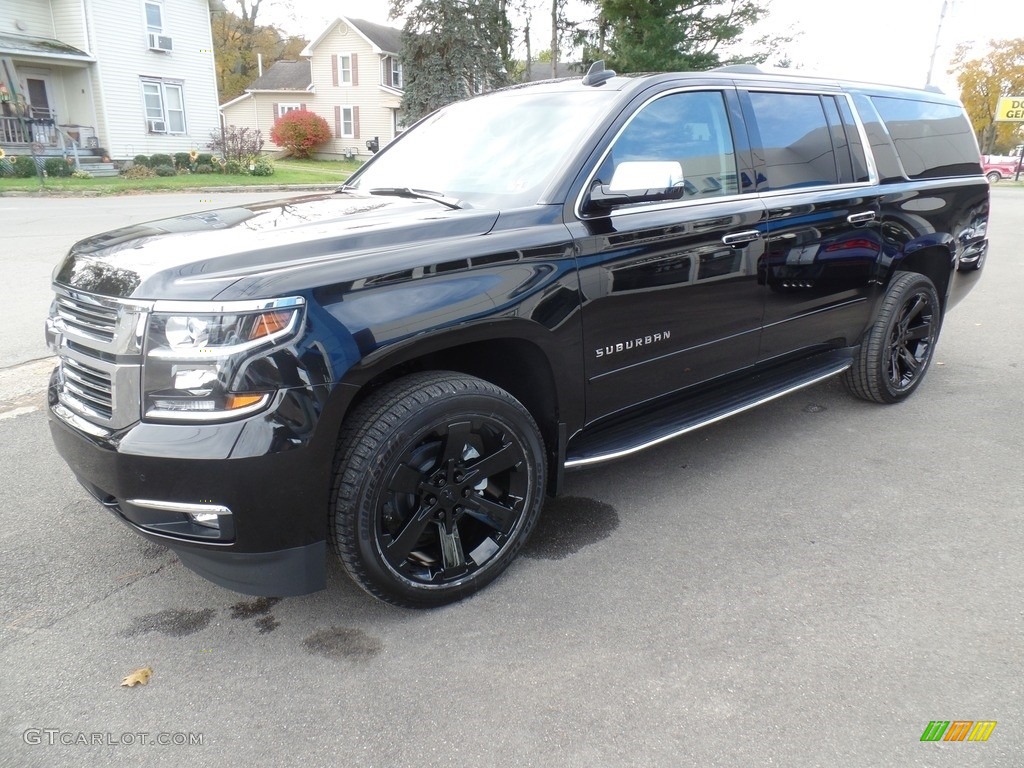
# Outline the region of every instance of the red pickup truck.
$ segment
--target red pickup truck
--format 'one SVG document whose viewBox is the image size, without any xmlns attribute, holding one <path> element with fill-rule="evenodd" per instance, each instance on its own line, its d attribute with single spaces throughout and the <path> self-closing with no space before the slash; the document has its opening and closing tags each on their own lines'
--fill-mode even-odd
<svg viewBox="0 0 1024 768">
<path fill-rule="evenodd" d="M 986 155 L 982 157 L 984 174 L 991 183 L 995 183 L 1005 179 L 1015 179 L 1018 167 L 1019 157 Z"/>
</svg>

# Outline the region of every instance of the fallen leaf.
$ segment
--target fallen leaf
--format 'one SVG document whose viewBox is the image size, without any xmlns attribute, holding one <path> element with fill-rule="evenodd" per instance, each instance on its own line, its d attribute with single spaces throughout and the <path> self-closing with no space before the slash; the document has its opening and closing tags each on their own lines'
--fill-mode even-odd
<svg viewBox="0 0 1024 768">
<path fill-rule="evenodd" d="M 121 683 L 121 687 L 133 687 L 140 684 L 144 685 L 148 684 L 153 672 L 152 668 L 147 666 L 134 671 L 123 679 Z"/>
</svg>

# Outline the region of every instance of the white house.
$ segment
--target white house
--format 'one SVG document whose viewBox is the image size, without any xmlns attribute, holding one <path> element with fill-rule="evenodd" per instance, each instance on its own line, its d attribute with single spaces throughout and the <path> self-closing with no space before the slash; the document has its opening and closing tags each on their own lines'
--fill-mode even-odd
<svg viewBox="0 0 1024 768">
<path fill-rule="evenodd" d="M 218 103 L 210 18 L 211 11 L 223 10 L 222 0 L 1 0 L 0 11 L 0 145 L 8 154 L 20 154 L 36 140 L 51 148 L 68 145 L 73 138 L 86 148 L 103 148 L 112 159 L 128 159 L 138 154 L 169 153 L 205 148 L 219 123 Z"/>
<path fill-rule="evenodd" d="M 371 156 L 366 143 L 376 138 L 381 149 L 401 131 L 398 115 L 403 92 L 403 74 L 400 59 L 401 33 L 399 29 L 362 20 L 339 17 L 302 51 L 303 60 L 298 62 L 277 62 L 247 88 L 243 95 L 220 106 L 226 124 L 260 129 L 268 147 L 274 148 L 269 133 L 276 119 L 291 109 L 304 108 L 323 116 L 332 130 L 333 138 L 320 148 L 319 154 L 326 156 Z"/>
</svg>

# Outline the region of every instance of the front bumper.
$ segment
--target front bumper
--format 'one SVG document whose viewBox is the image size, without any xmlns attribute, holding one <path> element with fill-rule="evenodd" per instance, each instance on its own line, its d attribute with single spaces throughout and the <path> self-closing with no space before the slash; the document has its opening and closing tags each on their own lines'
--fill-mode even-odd
<svg viewBox="0 0 1024 768">
<path fill-rule="evenodd" d="M 263 414 L 235 422 L 204 425 L 137 424 L 113 433 L 78 419 L 56 402 L 52 381 L 48 421 L 55 446 L 85 488 L 110 511 L 144 537 L 170 547 L 187 567 L 220 586 L 250 595 L 291 596 L 323 589 L 326 581 L 326 528 L 333 446 L 322 450 L 313 435 L 313 424 L 297 425 L 291 417 L 296 407 L 276 407 Z M 306 414 L 318 413 L 316 388 L 282 393 L 280 405 L 289 398 L 303 400 Z"/>
</svg>

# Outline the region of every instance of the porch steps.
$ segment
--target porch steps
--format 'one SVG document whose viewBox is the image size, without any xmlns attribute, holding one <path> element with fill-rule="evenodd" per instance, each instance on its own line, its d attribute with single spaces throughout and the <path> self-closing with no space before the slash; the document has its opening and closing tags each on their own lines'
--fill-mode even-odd
<svg viewBox="0 0 1024 768">
<path fill-rule="evenodd" d="M 94 162 L 90 160 L 80 159 L 80 168 L 94 177 L 114 177 L 120 174 L 113 163 Z"/>
</svg>

